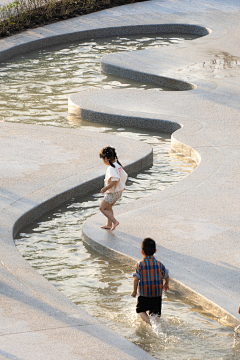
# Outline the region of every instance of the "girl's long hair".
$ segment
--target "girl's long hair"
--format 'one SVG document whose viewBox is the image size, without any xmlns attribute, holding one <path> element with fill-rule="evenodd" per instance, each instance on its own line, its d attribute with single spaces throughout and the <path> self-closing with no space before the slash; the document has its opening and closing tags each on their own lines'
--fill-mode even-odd
<svg viewBox="0 0 240 360">
<path fill-rule="evenodd" d="M 108 159 L 110 165 L 115 168 L 115 165 L 113 163 L 115 160 L 116 159 L 118 164 L 122 167 L 121 163 L 119 161 L 116 153 L 115 148 L 113 148 L 109 146 L 107 146 L 101 150 L 99 155 L 101 159 L 107 158 L 107 161 Z"/>
</svg>

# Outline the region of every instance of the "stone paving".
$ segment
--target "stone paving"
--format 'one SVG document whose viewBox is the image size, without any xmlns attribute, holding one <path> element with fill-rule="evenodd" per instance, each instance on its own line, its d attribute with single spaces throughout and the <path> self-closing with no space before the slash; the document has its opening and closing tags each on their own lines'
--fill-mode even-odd
<svg viewBox="0 0 240 360">
<path fill-rule="evenodd" d="M 138 259 L 141 239 L 147 236 L 153 237 L 159 245 L 159 256 L 170 270 L 172 277 L 185 285 L 187 289 L 181 291 L 200 304 L 208 311 L 216 315 L 220 322 L 227 324 L 233 328 L 239 324 L 237 317 L 237 307 L 240 297 L 239 281 L 240 251 L 238 235 L 239 227 L 239 128 L 240 112 L 239 99 L 240 47 L 236 46 L 239 38 L 239 11 L 231 12 L 231 2 L 227 11 L 217 8 L 211 11 L 198 11 L 198 16 L 193 12 L 177 16 L 180 21 L 192 24 L 196 18 L 195 22 L 208 30 L 209 34 L 185 44 L 157 49 L 109 54 L 102 58 L 102 70 L 136 80 L 145 78 L 167 86 L 171 85 L 181 89 L 181 80 L 185 89 L 187 81 L 192 86 L 192 90 L 177 92 L 146 92 L 135 90 L 101 90 L 71 95 L 69 101 L 69 111 L 95 121 L 112 121 L 123 125 L 128 124 L 145 127 L 149 127 L 170 132 L 178 123 L 183 127 L 172 135 L 172 145 L 173 149 L 194 159 L 199 165 L 192 175 L 164 193 L 157 193 L 146 199 L 135 201 L 133 205 L 122 206 L 119 210 L 119 219 L 121 226 L 117 228 L 116 234 L 99 232 L 99 226 L 104 220 L 101 214 L 94 216 L 85 223 L 83 230 L 86 241 L 100 250 L 99 244 L 121 253 L 120 261 L 124 261 L 123 256 Z M 111 242 L 112 236 L 120 241 Z M 167 22 L 171 22 L 171 17 L 168 13 Z M 165 31 L 169 31 L 169 23 Z M 188 32 L 194 31 L 189 27 Z M 163 14 L 163 23 L 166 18 Z"/>
<path fill-rule="evenodd" d="M 84 194 L 89 190 L 99 188 L 103 181 L 104 169 L 98 155 L 100 149 L 108 143 L 114 142 L 118 147 L 120 155 L 129 166 L 129 170 L 138 170 L 152 162 L 152 150 L 149 145 L 130 140 L 123 141 L 108 134 L 99 134 L 95 139 L 92 132 L 82 130 L 28 125 L 0 122 L 1 159 L 0 168 L 0 222 L 1 226 L 0 239 L 0 260 L 0 359 L 96 359 L 96 353 L 98 359 L 147 359 L 153 358 L 129 341 L 114 333 L 87 314 L 60 292 L 44 278 L 35 271 L 22 257 L 14 245 L 13 235 L 23 226 L 50 209 L 62 203 L 73 196 Z"/>
<path fill-rule="evenodd" d="M 172 136 L 172 146 L 175 150 L 195 159 L 199 165 L 193 173 L 178 184 L 152 196 L 118 208 L 119 226 L 114 233 L 98 230 L 104 220 L 102 215 L 93 216 L 84 226 L 84 239 L 94 247 L 124 262 L 132 263 L 140 257 L 139 247 L 143 237 L 152 236 L 158 242 L 158 255 L 169 268 L 173 286 L 216 315 L 221 322 L 233 328 L 239 324 L 237 309 L 240 298 L 239 281 L 240 259 L 239 232 L 239 84 L 240 55 L 239 36 L 240 5 L 238 1 L 227 1 L 164 0 L 145 2 L 107 10 L 29 31 L 0 41 L 0 60 L 4 61 L 14 55 L 44 46 L 90 37 L 149 31 L 153 25 L 167 24 L 166 29 L 171 29 L 170 24 L 198 25 L 207 30 L 205 36 L 188 43 L 165 48 L 120 54 L 112 54 L 105 57 L 102 62 L 104 70 L 136 78 L 141 78 L 150 74 L 155 82 L 172 81 L 176 84 L 188 84 L 193 90 L 177 92 L 144 92 L 129 90 L 93 91 L 73 96 L 69 102 L 71 112 L 79 112 L 96 121 L 102 119 L 123 124 L 128 123 L 172 132 L 181 126 Z M 114 143 L 123 163 L 129 166 L 129 171 L 142 168 L 151 162 L 152 152 L 148 146 L 128 139 L 120 141 L 108 134 L 99 134 L 97 140 L 91 132 L 73 129 L 62 129 L 0 122 L 1 131 L 0 214 L 0 255 L 1 259 L 0 316 L 0 359 L 147 359 L 153 358 L 127 340 L 114 333 L 88 315 L 59 292 L 26 263 L 14 246 L 13 235 L 23 226 L 45 212 L 69 198 L 100 186 L 104 169 L 99 163 L 98 150 L 107 143 Z"/>
</svg>

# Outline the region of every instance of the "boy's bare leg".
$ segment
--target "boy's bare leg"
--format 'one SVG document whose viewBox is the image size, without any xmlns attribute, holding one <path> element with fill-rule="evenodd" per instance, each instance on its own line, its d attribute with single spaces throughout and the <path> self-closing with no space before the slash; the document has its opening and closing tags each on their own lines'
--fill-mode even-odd
<svg viewBox="0 0 240 360">
<path fill-rule="evenodd" d="M 143 312 L 139 313 L 139 314 L 142 320 L 149 324 L 151 326 L 152 326 L 149 318 L 146 312 Z"/>
</svg>

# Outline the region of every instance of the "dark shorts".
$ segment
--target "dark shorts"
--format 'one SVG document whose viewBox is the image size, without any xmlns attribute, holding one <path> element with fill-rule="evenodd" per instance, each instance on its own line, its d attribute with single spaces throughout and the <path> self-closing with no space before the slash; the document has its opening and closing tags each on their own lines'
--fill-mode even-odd
<svg viewBox="0 0 240 360">
<path fill-rule="evenodd" d="M 145 312 L 149 311 L 149 314 L 156 314 L 160 316 L 161 316 L 162 300 L 161 296 L 157 297 L 147 297 L 139 296 L 136 308 L 136 313 Z"/>
</svg>

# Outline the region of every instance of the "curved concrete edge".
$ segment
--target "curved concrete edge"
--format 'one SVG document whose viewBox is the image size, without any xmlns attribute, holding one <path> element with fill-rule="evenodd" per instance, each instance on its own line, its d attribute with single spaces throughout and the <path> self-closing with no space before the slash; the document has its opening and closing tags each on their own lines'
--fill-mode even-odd
<svg viewBox="0 0 240 360">
<path fill-rule="evenodd" d="M 98 13 L 79 19 L 75 19 L 45 27 L 23 33 L 4 40 L 0 40 L 0 48 L 2 56 L 0 61 L 4 61 L 15 54 L 19 54 L 20 50 L 24 52 L 31 50 L 32 46 L 35 49 L 41 46 L 60 43 L 69 40 L 69 34 L 77 33 L 81 31 L 86 31 L 90 28 L 96 29 L 96 37 L 98 32 L 98 28 L 102 27 L 101 21 L 102 21 L 110 28 L 116 27 L 116 21 L 119 25 L 128 26 L 133 24 L 142 26 L 144 23 L 153 24 L 153 17 L 155 22 L 159 22 L 164 21 L 164 18 L 168 18 L 169 22 L 173 22 L 173 17 L 181 17 L 183 16 L 190 17 L 190 22 L 196 23 L 196 14 L 201 14 L 204 18 L 209 8 L 209 1 L 206 5 L 201 3 L 201 9 L 196 10 L 200 2 L 196 2 L 196 8 L 194 8 L 196 12 L 193 17 L 189 8 L 189 4 L 185 4 L 181 1 L 176 8 L 175 4 L 179 2 L 176 1 L 170 5 L 164 2 L 164 6 L 168 5 L 173 7 L 173 11 L 169 8 L 167 12 L 160 6 L 157 11 L 151 9 L 151 11 L 147 14 L 144 8 L 149 5 L 145 3 L 141 3 L 141 6 L 137 5 L 140 10 L 140 16 L 131 16 L 131 10 L 129 13 L 129 9 L 135 9 L 134 6 L 127 7 L 127 10 L 129 17 L 124 16 L 124 9 L 110 10 L 112 11 Z M 239 5 L 237 1 L 231 1 L 226 5 L 225 3 L 220 6 L 222 12 L 226 11 L 230 13 L 236 11 Z M 4 243 L 8 235 L 12 242 L 12 238 L 11 234 L 12 230 L 3 226 L 3 233 L 4 245 L 0 247 L 6 250 L 9 245 Z M 19 352 L 19 343 L 23 344 L 25 340 L 20 342 L 20 338 L 15 338 L 10 345 L 6 344 L 6 348 L 10 349 L 9 353 L 5 352 L 6 357 L 9 358 L 9 354 L 12 353 L 12 349 L 13 341 L 17 344 Z M 49 351 L 53 344 L 56 346 L 60 344 L 53 340 L 51 343 L 47 343 L 45 338 L 44 345 L 48 344 L 48 349 L 46 346 L 46 358 L 53 356 L 50 351 Z M 59 354 L 59 358 L 69 358 L 69 355 L 72 349 L 67 352 L 69 353 L 64 352 L 62 346 L 60 346 Z M 38 342 L 42 340 L 39 336 L 39 331 L 36 337 L 36 341 L 31 344 L 39 354 Z M 92 343 L 93 352 L 97 353 L 104 358 L 104 354 Z M 206 44 L 210 39 L 214 39 L 214 32 L 206 37 L 205 42 Z M 7 295 L 12 302 L 12 289 L 9 287 Z M 228 32 L 228 28 L 223 28 L 221 23 L 222 33 L 222 37 Z M 195 176 L 199 171 L 200 166 L 191 176 L 191 179 L 197 178 Z M 25 359 L 26 357 L 26 347 L 22 349 L 23 351 L 22 355 Z M 72 337 L 72 343 L 80 341 L 76 337 Z M 21 292 L 19 292 L 16 298 L 21 299 L 23 297 Z M 16 276 L 18 283 L 16 287 L 20 285 L 20 289 L 23 286 Z M 15 327 L 19 330 L 23 331 L 22 322 L 20 327 Z M 39 317 L 32 320 L 36 323 L 39 322 Z M 111 34 L 111 31 L 107 30 L 105 36 Z M 28 299 L 35 299 L 32 293 Z M 105 354 L 111 349 L 104 348 Z M 110 14 L 109 18 L 104 18 L 105 14 Z M 27 314 L 29 309 L 23 314 L 25 319 Z M 214 15 L 219 24 L 221 20 Z M 35 47 L 34 42 L 39 40 L 38 44 Z M 87 340 L 82 337 L 81 342 L 85 342 Z M 216 38 L 219 38 L 220 34 L 218 31 Z M 113 18 L 112 15 L 117 13 L 117 16 Z M 218 7 L 218 5 L 215 1 L 214 6 Z M 11 256 L 11 252 L 8 253 L 9 259 Z M 22 44 L 21 48 L 16 47 Z M 47 316 L 51 315 L 50 310 Z M 235 21 L 232 17 L 230 21 Z M 12 128 L 16 125 L 12 123 Z M 11 314 L 11 319 L 15 316 Z M 215 28 L 211 26 L 211 30 Z M 79 39 L 79 35 L 77 35 L 77 39 Z M 228 45 L 232 45 L 230 41 Z M 32 271 L 30 275 L 34 275 Z M 98 331 L 102 331 L 98 327 Z M 23 333 L 23 337 L 27 334 Z M 111 357 L 111 353 L 109 353 L 110 359 Z M 8 276 L 11 273 L 7 272 Z M 14 323 L 11 320 L 11 325 Z M 197 180 L 196 184 L 200 182 Z M 6 270 L 4 267 L 2 271 Z M 189 182 L 188 180 L 183 183 Z M 61 338 L 62 341 L 64 335 Z M 25 269 L 24 274 L 26 275 Z M 3 344 L 1 344 L 3 349 Z M 32 360 L 32 357 L 29 358 Z M 58 189 L 58 191 L 62 191 Z M 12 215 L 5 213 L 8 215 Z"/>
<path fill-rule="evenodd" d="M 183 81 L 184 80 L 179 80 L 165 76 L 161 76 L 147 73 L 142 71 L 132 71 L 117 65 L 115 62 L 116 57 L 114 55 L 112 59 L 108 57 L 102 61 L 101 65 L 101 69 L 104 73 L 113 74 L 136 81 L 140 81 L 144 82 L 155 83 L 161 86 L 163 86 L 173 90 L 183 91 L 196 89 L 197 87 L 195 84 Z M 121 57 L 119 54 L 119 61 L 121 64 Z M 113 60 L 113 64 L 109 64 L 111 60 Z"/>
<path fill-rule="evenodd" d="M 213 85 L 212 81 L 205 77 L 203 82 L 201 75 L 199 77 L 196 72 L 191 71 L 190 66 L 191 63 L 195 65 L 212 61 L 211 46 L 212 42 L 220 39 L 228 33 L 228 29 L 222 25 L 216 25 L 215 21 L 211 23 L 212 29 L 202 26 L 205 22 L 200 17 L 197 22 L 203 24 L 198 26 L 187 24 L 166 24 L 166 33 L 169 34 L 178 29 L 178 34 L 199 35 L 199 37 L 191 41 L 185 42 L 179 44 L 163 47 L 159 52 L 159 48 L 154 48 L 138 51 L 110 53 L 104 56 L 101 61 L 101 69 L 103 73 L 113 74 L 137 81 L 150 82 L 175 90 L 181 91 L 194 90 L 200 86 L 201 88 L 205 87 L 210 89 Z M 204 46 L 209 47 L 209 54 L 204 56 L 197 50 Z"/>
<path fill-rule="evenodd" d="M 186 119 L 182 119 L 182 126 L 178 123 L 175 115 L 175 121 L 170 120 L 171 116 L 165 115 L 165 119 L 159 114 L 146 114 L 134 112 L 134 116 L 132 116 L 131 111 L 116 109 L 111 103 L 111 99 L 129 98 L 130 94 L 133 95 L 134 91 L 124 90 L 101 90 L 75 94 L 69 97 L 69 112 L 82 117 L 84 119 L 99 122 L 117 123 L 123 125 L 132 125 L 144 128 L 149 128 L 170 133 L 173 131 L 171 144 L 173 149 L 177 152 L 193 159 L 198 164 L 203 160 L 203 166 L 198 166 L 194 173 L 194 179 L 193 174 L 172 187 L 167 189 L 157 197 L 155 195 L 148 197 L 147 203 L 153 200 L 157 204 L 165 199 L 169 199 L 180 193 L 186 192 L 216 172 L 222 162 L 222 157 L 218 150 L 208 144 L 201 141 L 193 136 L 196 132 L 202 129 L 202 124 Z M 130 250 L 128 245 L 131 243 L 131 237 L 124 233 L 107 235 L 100 232 L 98 228 L 100 215 L 95 215 L 84 224 L 82 237 L 84 241 L 98 252 L 128 265 L 134 266 L 137 260 L 133 251 L 130 258 L 129 254 Z M 223 308 L 198 292 L 183 284 L 182 282 L 171 277 L 171 288 L 177 291 L 186 298 L 202 307 L 206 313 L 210 314 L 222 324 L 238 331 L 239 320 Z M 131 217 L 130 212 L 146 206 L 146 199 L 142 199 L 137 201 L 133 204 L 122 206 L 117 210 L 117 214 L 126 213 Z M 102 99 L 108 99 L 109 107 L 99 105 L 101 104 Z M 112 242 L 113 238 L 120 241 L 118 244 Z M 163 94 L 170 99 L 172 95 L 168 94 Z M 135 96 L 138 97 L 139 92 L 135 90 Z M 148 101 L 148 96 L 144 95 L 146 103 Z M 136 254 L 140 250 L 135 247 Z M 127 255 L 124 249 L 125 245 L 127 249 Z M 161 98 L 161 102 L 165 100 Z M 141 241 L 139 238 L 139 245 Z"/>
<path fill-rule="evenodd" d="M 128 53 L 118 53 L 108 54 L 103 57 L 101 63 L 101 67 L 102 71 L 109 74 L 113 74 L 137 81 L 146 82 L 151 82 L 172 89 L 182 91 L 197 89 L 197 85 L 188 81 L 188 82 L 182 77 L 175 73 L 171 77 L 167 75 L 166 68 L 169 69 L 169 62 L 172 66 L 171 56 L 166 57 L 157 62 L 162 64 L 160 68 L 164 68 L 159 75 L 159 68 L 156 70 L 154 65 L 146 66 L 147 61 L 142 67 L 141 60 L 144 52 L 148 58 L 151 58 L 151 51 L 160 51 L 157 49 L 148 49 L 146 50 L 141 50 L 140 55 L 138 51 L 132 51 Z M 182 35 L 198 35 L 200 38 L 213 33 L 211 30 L 203 26 L 186 24 L 164 24 L 161 26 L 162 32 L 167 34 L 176 33 Z M 186 44 L 171 45 L 170 50 L 172 55 L 176 56 L 178 49 L 186 48 Z M 178 66 L 184 66 L 185 64 L 178 59 Z M 169 49 L 165 48 L 161 48 L 161 53 L 164 53 Z M 198 43 L 201 43 L 198 38 Z"/>
<path fill-rule="evenodd" d="M 151 236 L 156 239 L 163 233 L 167 238 L 160 239 L 167 245 L 163 248 L 164 258 L 172 266 L 172 275 L 179 283 L 185 283 L 185 292 L 194 299 L 200 301 L 206 309 L 210 309 L 223 324 L 235 328 L 240 323 L 236 316 L 239 299 L 239 289 L 237 285 L 239 277 L 239 263 L 234 251 L 237 247 L 236 234 L 238 230 L 238 221 L 232 209 L 238 209 L 238 185 L 228 186 L 230 180 L 238 177 L 238 172 L 232 163 L 231 152 L 236 153 L 240 138 L 231 131 L 238 128 L 239 94 L 236 86 L 239 75 L 239 69 L 233 70 L 235 58 L 238 59 L 239 53 L 232 44 L 237 40 L 236 22 L 238 15 L 230 26 L 224 14 L 219 14 L 223 21 L 222 30 L 208 36 L 208 40 L 198 39 L 182 47 L 148 50 L 107 55 L 102 61 L 111 66 L 129 71 L 128 75 L 142 72 L 157 76 L 184 78 L 198 86 L 197 90 L 179 93 L 155 93 L 122 90 L 96 91 L 86 94 L 72 95 L 69 101 L 69 110 L 85 118 L 94 121 L 103 121 L 104 117 L 110 122 L 157 128 L 163 131 L 170 131 L 171 126 L 177 130 L 172 136 L 172 146 L 176 151 L 193 158 L 201 165 L 185 180 L 165 192 L 143 201 L 136 201 L 131 208 L 126 206 L 119 210 L 119 219 L 123 226 L 123 232 L 118 227 L 116 234 L 120 231 L 119 240 L 136 237 L 139 247 L 141 240 L 137 237 L 139 232 L 144 236 Z M 84 225 L 84 234 L 111 249 L 119 254 L 121 246 L 109 241 L 109 236 L 104 232 L 97 234 L 100 223 L 99 216 L 95 216 Z M 215 77 L 212 73 L 221 56 L 223 65 L 219 76 Z M 226 243 L 232 250 L 226 263 L 224 254 L 228 251 Z M 89 236 L 85 229 L 90 227 L 96 230 Z M 186 263 L 177 269 L 171 257 L 175 258 L 177 264 Z M 129 246 L 126 253 L 134 256 Z M 210 16 L 209 21 L 215 25 L 216 21 Z M 138 226 L 131 223 L 131 217 Z M 152 226 L 144 226 L 145 221 Z M 203 275 L 198 276 L 199 268 Z M 238 154 L 235 160 L 239 163 Z M 112 70 L 106 66 L 107 72 Z"/>
<path fill-rule="evenodd" d="M 12 307 L 20 313 L 28 314 L 28 322 L 25 317 L 25 328 L 19 320 L 19 316 L 15 317 L 8 330 L 8 335 L 16 338 L 16 347 L 10 346 L 6 340 L 1 347 L 1 355 L 17 355 L 24 351 L 24 358 L 30 357 L 31 360 L 38 352 L 47 358 L 75 358 L 72 352 L 80 353 L 76 346 L 79 342 L 79 335 L 85 345 L 91 342 L 88 353 L 89 358 L 94 358 L 97 352 L 99 358 L 123 359 L 127 353 L 129 358 L 148 359 L 152 358 L 142 350 L 108 330 L 77 307 L 30 267 L 15 248 L 12 237 L 20 228 L 45 212 L 73 196 L 79 195 L 89 189 L 99 185 L 100 177 L 96 177 L 96 173 L 91 173 L 89 179 L 87 175 L 80 186 L 76 175 L 37 189 L 35 188 L 32 193 L 21 194 L 22 186 L 18 195 L 7 189 L 4 195 L 7 199 L 7 205 L 1 213 L 4 225 L 1 229 L 1 265 L 4 276 L 3 287 L 4 296 L 8 297 Z M 149 24 L 146 25 L 137 20 L 134 26 L 129 26 L 133 19 L 127 19 L 127 25 L 123 26 L 124 18 L 120 19 L 121 26 L 117 27 L 105 23 L 102 29 L 96 23 L 96 15 L 86 17 L 87 21 L 83 24 L 82 18 L 75 19 L 25 32 L 0 41 L 0 62 L 17 55 L 45 46 L 54 45 L 65 42 L 90 38 L 114 35 L 154 32 L 161 30 L 161 25 L 152 26 L 152 15 L 149 19 Z M 147 163 L 153 155 L 150 153 L 137 164 L 130 166 L 128 171 L 136 171 Z M 69 349 L 64 345 L 59 345 L 59 336 L 67 342 L 75 343 L 73 348 Z M 50 337 L 54 336 L 56 340 L 48 341 L 42 335 L 44 329 L 50 333 Z M 31 340 L 29 346 L 25 344 L 26 332 L 31 334 Z M 63 323 L 67 325 L 68 330 L 59 331 Z M 20 129 L 17 124 L 7 124 L 13 129 Z M 90 31 L 88 21 L 89 17 L 93 19 Z M 107 346 L 114 342 L 114 348 Z M 30 328 L 26 326 L 27 322 L 31 323 Z M 89 339 L 83 334 L 90 334 Z M 38 342 L 43 343 L 43 347 L 39 346 Z M 79 332 L 79 325 L 83 331 Z M 18 335 L 20 328 L 22 335 Z M 59 132 L 55 128 L 53 132 Z M 54 335 L 54 331 L 60 333 Z M 45 129 L 41 129 L 44 134 Z"/>
<path fill-rule="evenodd" d="M 79 116 L 84 119 L 94 122 L 101 122 L 118 124 L 124 126 L 132 126 L 164 132 L 172 134 L 171 141 L 172 149 L 178 153 L 190 158 L 199 164 L 202 159 L 197 149 L 201 146 L 209 145 L 205 142 L 195 141 L 193 146 L 187 145 L 192 143 L 192 135 L 201 129 L 203 125 L 199 122 L 186 118 L 182 119 L 175 115 L 171 115 L 154 112 L 150 113 L 133 110 L 124 110 L 117 107 L 117 103 L 121 103 L 121 99 L 133 98 L 138 99 L 147 103 L 151 100 L 162 103 L 164 99 L 159 100 L 155 94 L 154 100 L 152 94 L 141 94 L 141 98 L 138 90 L 123 90 L 114 89 L 112 90 L 104 90 L 88 91 L 70 95 L 68 102 L 68 109 L 69 113 Z M 169 101 L 174 95 L 170 94 L 160 94 Z M 107 99 L 108 104 L 103 100 Z M 175 94 L 174 98 L 178 96 Z"/>
<path fill-rule="evenodd" d="M 181 128 L 181 125 L 178 123 L 163 117 L 160 122 L 156 115 L 152 113 L 152 118 L 148 113 L 144 114 L 136 111 L 126 111 L 117 109 L 113 107 L 109 110 L 110 104 L 109 100 L 109 107 L 103 105 L 99 105 L 95 102 L 99 94 L 101 98 L 106 96 L 109 99 L 109 95 L 116 94 L 116 96 L 122 96 L 120 90 L 97 90 L 95 91 L 88 91 L 70 95 L 68 102 L 68 109 L 69 113 L 79 116 L 84 119 L 94 122 L 107 123 L 111 123 L 118 124 L 124 126 L 133 126 L 141 128 L 153 129 L 168 133 L 171 133 Z"/>
<path fill-rule="evenodd" d="M 93 133 L 82 130 L 57 128 L 6 123 L 0 123 L 1 130 L 0 134 L 2 150 L 2 155 L 6 157 L 7 165 L 1 173 L 0 204 L 0 247 L 1 251 L 0 274 L 0 296 L 1 300 L 0 311 L 1 324 L 0 329 L 1 338 L 0 355 L 22 358 L 29 360 L 38 358 L 36 354 L 41 354 L 41 358 L 50 359 L 77 359 L 82 358 L 96 359 L 96 353 L 99 359 L 153 359 L 150 355 L 126 339 L 112 331 L 84 311 L 61 293 L 55 287 L 39 274 L 24 260 L 14 244 L 13 235 L 26 224 L 32 221 L 51 209 L 70 198 L 98 188 L 102 185 L 104 169 L 98 155 L 99 151 L 105 144 L 114 142 L 118 150 L 119 156 L 129 172 L 136 171 L 152 163 L 152 150 L 149 145 L 128 139 L 118 138 L 108 134 L 99 134 L 86 153 L 86 146 L 93 137 Z M 23 166 L 19 168 L 14 167 L 16 156 Z M 12 147 L 8 146 L 10 140 Z M 92 159 L 89 163 L 89 155 Z"/>
<path fill-rule="evenodd" d="M 160 53 L 158 49 L 150 49 L 138 51 L 133 51 L 126 53 L 121 52 L 117 53 L 108 54 L 103 57 L 101 63 L 101 67 L 102 71 L 109 74 L 113 74 L 131 79 L 136 81 L 151 82 L 176 90 L 183 91 L 196 89 L 198 85 L 202 85 L 196 77 L 190 78 L 187 82 L 185 79 L 186 75 L 184 72 L 178 73 L 175 68 L 185 68 L 189 63 L 189 57 L 192 61 L 191 46 L 199 46 L 207 42 L 211 42 L 216 35 L 221 36 L 223 29 L 216 27 L 214 33 L 214 37 L 211 29 L 206 28 L 202 26 L 189 25 L 185 24 L 169 24 L 163 26 L 163 31 L 169 34 L 175 32 L 180 34 L 199 35 L 199 38 L 187 43 L 180 44 L 162 48 Z M 157 52 L 160 58 L 155 58 L 155 63 L 145 61 L 144 56 L 147 59 L 151 59 L 152 54 L 156 54 Z M 178 55 L 183 49 L 186 50 L 189 55 L 182 58 Z M 193 59 L 197 61 L 202 60 L 199 58 Z M 162 64 L 159 68 L 156 64 Z M 207 81 L 206 78 L 204 86 L 206 86 Z M 176 64 L 176 56 L 178 60 Z"/>
<path fill-rule="evenodd" d="M 121 232 L 112 234 L 108 231 L 102 237 L 98 230 L 102 220 L 100 215 L 95 215 L 94 218 L 84 223 L 82 239 L 90 246 L 99 253 L 130 266 L 134 269 L 136 264 L 139 259 L 136 254 L 140 253 L 140 246 L 142 239 L 138 239 L 139 246 L 133 241 L 133 237 Z M 178 280 L 170 276 L 170 288 L 183 296 L 184 298 L 202 308 L 204 314 L 211 317 L 216 321 L 234 330 L 235 332 L 240 334 L 240 329 L 239 327 L 240 323 L 238 319 L 223 308 L 196 291 L 189 287 L 179 280 Z M 161 247 L 156 246 L 160 253 Z M 197 279 L 201 282 L 201 276 Z M 120 212 L 123 212 L 123 208 Z M 163 313 L 164 311 L 164 305 L 163 307 Z M 130 213 L 127 215 L 131 216 Z"/>
<path fill-rule="evenodd" d="M 53 25 L 49 25 L 39 28 L 33 30 L 29 30 L 18 35 L 11 36 L 11 38 L 6 38 L 0 41 L 0 61 L 4 61 L 14 56 L 44 47 L 52 45 L 56 45 L 68 42 L 72 42 L 82 40 L 112 36 L 143 34 L 148 34 L 160 32 L 170 33 L 179 31 L 183 34 L 190 34 L 204 36 L 210 33 L 210 30 L 201 26 L 186 24 L 143 24 L 142 22 L 133 24 L 133 21 L 129 22 L 131 24 L 124 25 L 124 20 L 122 20 L 122 25 L 117 26 L 112 24 L 105 23 L 103 27 L 99 26 L 98 21 L 96 25 L 94 13 L 88 16 L 76 18 L 62 22 Z M 86 18 L 89 18 L 89 24 L 83 24 Z M 93 18 L 93 22 L 91 24 L 91 18 Z M 79 26 L 83 28 L 79 31 Z M 61 25 L 63 22 L 64 26 Z M 192 88 L 188 86 L 189 89 Z"/>
<path fill-rule="evenodd" d="M 19 231 L 25 226 L 37 219 L 44 214 L 50 210 L 64 203 L 70 199 L 73 198 L 85 195 L 89 192 L 98 189 L 102 186 L 104 179 L 105 174 L 94 178 L 94 174 L 88 174 L 88 178 L 84 183 L 79 184 L 77 180 L 74 186 L 69 189 L 69 185 L 66 185 L 64 180 L 59 186 L 63 192 L 55 194 L 52 198 L 48 198 L 44 201 L 44 195 L 42 198 L 43 201 L 37 206 L 32 208 L 19 217 L 14 224 L 12 234 L 13 232 L 13 239 Z M 124 168 L 128 174 L 135 173 L 151 165 L 153 161 L 153 151 L 149 150 L 147 154 L 138 160 L 135 161 L 124 166 Z M 51 193 L 50 186 L 48 189 L 44 189 L 44 192 L 47 191 L 49 195 Z M 41 196 L 39 193 L 37 196 Z"/>
</svg>

